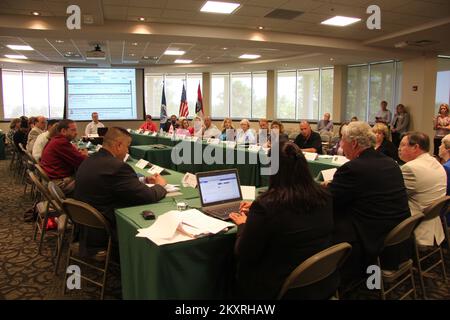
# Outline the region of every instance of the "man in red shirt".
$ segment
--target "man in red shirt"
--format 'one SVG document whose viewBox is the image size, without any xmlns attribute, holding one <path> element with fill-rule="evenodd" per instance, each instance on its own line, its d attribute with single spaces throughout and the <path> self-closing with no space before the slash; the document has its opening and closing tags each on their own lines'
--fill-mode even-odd
<svg viewBox="0 0 450 320">
<path fill-rule="evenodd" d="M 152 118 L 151 115 L 146 115 L 146 122 L 145 122 L 138 128 L 145 131 L 149 131 L 153 132 L 157 131 L 156 125 L 152 122 Z"/>
<path fill-rule="evenodd" d="M 77 137 L 77 127 L 75 121 L 68 119 L 58 122 L 57 135 L 50 140 L 43 151 L 40 164 L 43 169 L 51 180 L 55 182 L 63 191 L 66 195 L 70 195 L 73 191 L 75 187 L 75 180 L 74 176 L 77 169 L 81 163 L 87 156 L 87 150 L 80 151 L 70 142 Z"/>
</svg>

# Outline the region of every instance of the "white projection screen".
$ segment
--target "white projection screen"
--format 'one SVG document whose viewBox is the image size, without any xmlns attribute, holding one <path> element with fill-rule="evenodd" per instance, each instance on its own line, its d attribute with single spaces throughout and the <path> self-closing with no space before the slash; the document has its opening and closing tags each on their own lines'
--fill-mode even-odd
<svg viewBox="0 0 450 320">
<path fill-rule="evenodd" d="M 96 111 L 99 115 L 100 120 L 130 120 L 143 119 L 144 101 L 143 87 L 144 77 L 144 73 L 143 69 L 128 68 L 64 68 L 66 93 L 65 100 L 65 117 L 74 120 L 91 120 L 91 114 Z"/>
</svg>

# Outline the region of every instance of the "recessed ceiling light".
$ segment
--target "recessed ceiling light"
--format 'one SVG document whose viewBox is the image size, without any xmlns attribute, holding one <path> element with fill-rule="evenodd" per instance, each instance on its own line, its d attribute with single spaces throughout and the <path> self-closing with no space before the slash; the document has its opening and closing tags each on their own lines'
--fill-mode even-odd
<svg viewBox="0 0 450 320">
<path fill-rule="evenodd" d="M 132 53 L 128 55 L 132 56 L 136 56 L 135 55 L 134 53 Z"/>
<path fill-rule="evenodd" d="M 149 58 L 149 56 L 143 56 L 142 59 L 148 60 Z"/>
<path fill-rule="evenodd" d="M 64 43 L 64 41 L 62 40 L 55 40 L 56 43 Z"/>
<path fill-rule="evenodd" d="M 24 51 L 30 51 L 34 50 L 31 46 L 25 45 L 7 45 L 7 47 L 13 50 Z"/>
<path fill-rule="evenodd" d="M 137 46 L 138 44 L 139 43 L 136 42 L 132 43 L 133 46 Z"/>
<path fill-rule="evenodd" d="M 31 14 L 35 16 L 39 16 L 41 14 L 39 12 L 35 11 L 31 12 Z"/>
<path fill-rule="evenodd" d="M 11 59 L 27 59 L 27 57 L 23 55 L 22 55 L 6 54 L 5 57 Z"/>
<path fill-rule="evenodd" d="M 260 30 L 263 30 L 265 28 L 262 26 L 258 26 L 259 31 Z"/>
<path fill-rule="evenodd" d="M 166 50 L 164 53 L 164 55 L 184 55 L 185 53 L 185 51 L 177 50 Z"/>
<path fill-rule="evenodd" d="M 138 20 L 141 21 L 145 21 L 145 18 L 143 17 L 139 17 Z"/>
<path fill-rule="evenodd" d="M 321 22 L 321 24 L 335 26 L 347 26 L 351 24 L 355 23 L 361 20 L 360 18 L 347 17 L 343 16 L 336 16 L 334 17 Z"/>
<path fill-rule="evenodd" d="M 334 61 L 334 58 L 330 58 L 330 61 Z"/>
<path fill-rule="evenodd" d="M 223 47 L 222 50 L 227 50 L 228 48 L 227 47 Z"/>
<path fill-rule="evenodd" d="M 238 57 L 241 59 L 256 59 L 261 57 L 260 55 L 254 54 L 242 54 L 242 55 Z"/>
<path fill-rule="evenodd" d="M 192 60 L 184 59 L 177 59 L 173 62 L 175 63 L 184 64 L 192 63 Z"/>
<path fill-rule="evenodd" d="M 237 9 L 240 5 L 239 3 L 222 2 L 216 1 L 207 1 L 202 7 L 199 11 L 211 13 L 230 14 Z"/>
</svg>

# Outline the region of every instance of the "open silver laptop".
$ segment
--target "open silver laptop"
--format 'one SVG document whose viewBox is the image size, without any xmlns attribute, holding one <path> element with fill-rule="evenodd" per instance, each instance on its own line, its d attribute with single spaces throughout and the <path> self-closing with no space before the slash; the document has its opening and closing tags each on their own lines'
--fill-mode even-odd
<svg viewBox="0 0 450 320">
<path fill-rule="evenodd" d="M 223 220 L 229 219 L 229 214 L 232 212 L 239 212 L 239 208 L 242 197 L 238 173 L 236 169 L 225 169 L 227 170 L 222 170 L 198 173 L 196 175 L 199 188 L 202 208 L 202 211 L 210 215 Z"/>
</svg>

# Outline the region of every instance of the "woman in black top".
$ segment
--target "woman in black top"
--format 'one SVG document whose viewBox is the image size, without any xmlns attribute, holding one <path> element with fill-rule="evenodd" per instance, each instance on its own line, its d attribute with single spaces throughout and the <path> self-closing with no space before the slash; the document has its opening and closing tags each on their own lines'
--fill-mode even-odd
<svg viewBox="0 0 450 320">
<path fill-rule="evenodd" d="M 297 145 L 291 142 L 287 142 L 280 145 L 279 158 L 279 169 L 277 173 L 270 177 L 269 189 L 252 203 L 242 203 L 240 213 L 233 213 L 229 216 L 238 226 L 238 232 L 235 250 L 238 258 L 237 281 L 238 298 L 253 299 L 272 299 L 276 298 L 287 276 L 303 261 L 322 250 L 331 246 L 331 233 L 333 228 L 332 207 L 331 196 L 318 184 L 314 182 L 303 154 Z M 336 273 L 316 284 L 291 290 L 287 294 L 284 298 L 301 299 L 326 299 L 333 295 L 337 287 L 339 279 Z"/>
<path fill-rule="evenodd" d="M 387 126 L 382 123 L 377 123 L 373 126 L 372 130 L 376 137 L 375 147 L 374 147 L 376 151 L 382 153 L 398 162 L 399 162 L 398 150 L 392 142 L 388 138 L 389 131 Z"/>
</svg>

